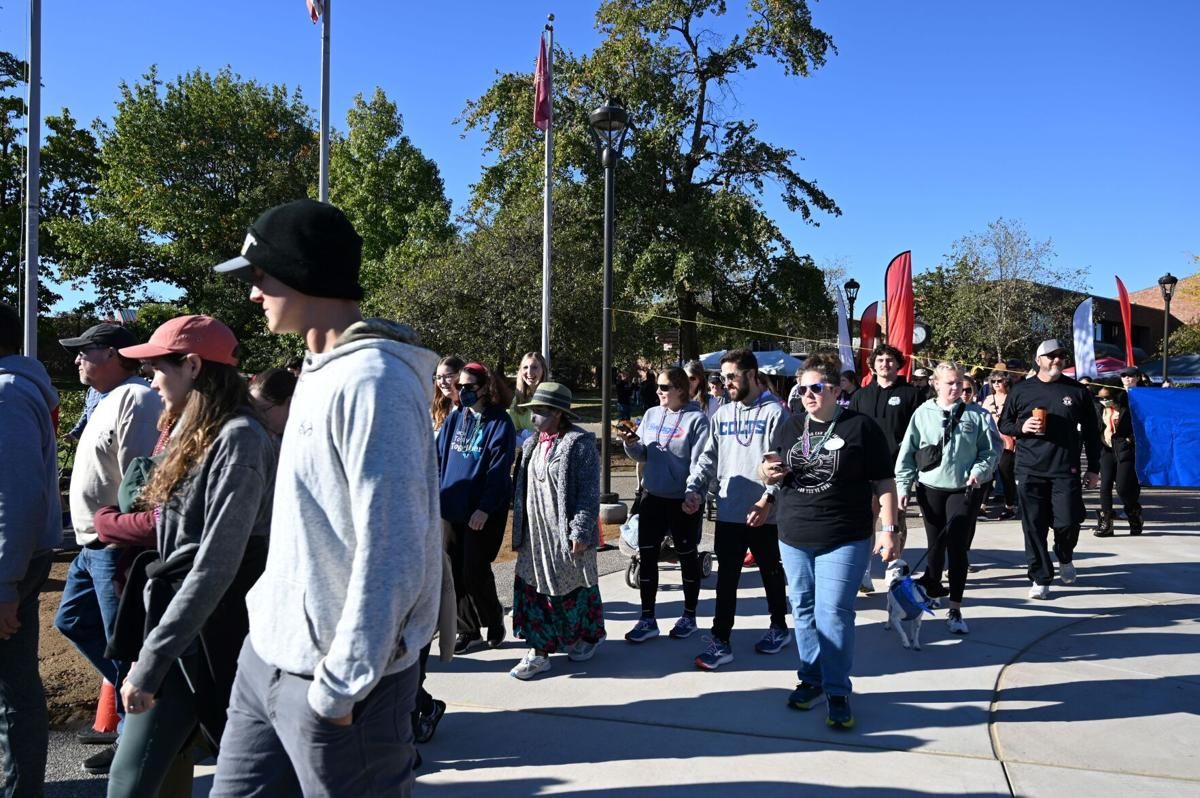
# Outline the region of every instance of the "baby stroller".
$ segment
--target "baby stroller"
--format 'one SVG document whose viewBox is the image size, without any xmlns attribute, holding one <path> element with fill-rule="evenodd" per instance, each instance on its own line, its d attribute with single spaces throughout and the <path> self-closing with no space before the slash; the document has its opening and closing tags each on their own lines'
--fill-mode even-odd
<svg viewBox="0 0 1200 798">
<path fill-rule="evenodd" d="M 622 525 L 619 546 L 620 551 L 631 559 L 624 573 L 627 585 L 634 590 L 639 589 L 640 569 L 640 559 L 638 543 L 638 515 L 634 514 Z M 659 562 L 678 563 L 678 557 L 671 535 L 665 535 L 660 548 Z M 702 579 L 712 575 L 713 561 L 713 552 L 701 550 L 698 553 L 700 561 Z"/>
</svg>

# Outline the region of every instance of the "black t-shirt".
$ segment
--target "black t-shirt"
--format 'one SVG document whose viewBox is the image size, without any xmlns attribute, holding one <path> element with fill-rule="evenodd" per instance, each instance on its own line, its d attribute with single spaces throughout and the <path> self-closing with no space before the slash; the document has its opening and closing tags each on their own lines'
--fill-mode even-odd
<svg viewBox="0 0 1200 798">
<path fill-rule="evenodd" d="M 872 482 L 893 477 L 894 460 L 889 457 L 890 446 L 882 429 L 872 418 L 845 408 L 832 423 L 833 429 L 826 441 L 818 447 L 831 424 L 810 421 L 808 455 L 804 453 L 804 415 L 792 415 L 776 429 L 770 448 L 791 469 L 777 492 L 776 520 L 780 541 L 796 547 L 823 547 L 861 540 L 873 535 Z"/>
</svg>

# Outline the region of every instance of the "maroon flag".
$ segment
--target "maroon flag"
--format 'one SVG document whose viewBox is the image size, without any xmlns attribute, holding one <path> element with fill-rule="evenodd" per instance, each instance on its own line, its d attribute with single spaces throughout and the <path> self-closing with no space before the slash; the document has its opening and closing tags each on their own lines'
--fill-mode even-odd
<svg viewBox="0 0 1200 798">
<path fill-rule="evenodd" d="M 912 279 L 911 251 L 905 251 L 894 257 L 887 269 L 885 277 L 885 290 L 887 334 L 887 343 L 901 352 L 905 358 L 905 365 L 899 372 L 906 377 L 911 373 L 912 365 L 914 321 L 914 301 Z"/>
<path fill-rule="evenodd" d="M 872 376 L 870 365 L 870 356 L 876 345 L 881 331 L 877 320 L 878 302 L 870 304 L 864 311 L 860 323 L 859 373 L 861 377 L 861 384 L 863 388 L 871 382 Z"/>
<path fill-rule="evenodd" d="M 534 77 L 535 97 L 533 120 L 536 127 L 542 131 L 546 131 L 551 122 L 552 117 L 550 68 L 546 46 L 545 37 L 539 37 L 540 45 Z"/>
<path fill-rule="evenodd" d="M 1126 366 L 1135 366 L 1133 350 L 1131 318 L 1131 305 L 1127 291 L 1121 279 L 1116 277 L 1119 296 L 1120 308 L 1124 332 L 1126 356 Z"/>
<path fill-rule="evenodd" d="M 306 0 L 307 8 L 311 19 L 314 24 L 318 22 L 320 17 L 324 12 L 324 7 L 323 0 Z"/>
</svg>

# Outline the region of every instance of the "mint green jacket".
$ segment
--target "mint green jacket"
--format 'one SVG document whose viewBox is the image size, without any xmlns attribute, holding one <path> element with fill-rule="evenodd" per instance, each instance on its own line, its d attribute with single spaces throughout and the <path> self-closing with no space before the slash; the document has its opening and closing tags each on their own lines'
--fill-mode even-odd
<svg viewBox="0 0 1200 798">
<path fill-rule="evenodd" d="M 918 407 L 914 413 L 901 444 L 895 468 L 895 478 L 899 496 L 904 496 L 916 480 L 927 486 L 944 490 L 957 490 L 965 487 L 969 476 L 974 475 L 979 483 L 989 480 L 999 458 L 1001 443 L 990 414 L 977 404 L 968 404 L 947 440 L 940 465 L 923 473 L 917 469 L 916 454 L 920 448 L 938 443 L 942 437 L 946 412 L 937 403 L 936 399 L 930 399 Z"/>
</svg>

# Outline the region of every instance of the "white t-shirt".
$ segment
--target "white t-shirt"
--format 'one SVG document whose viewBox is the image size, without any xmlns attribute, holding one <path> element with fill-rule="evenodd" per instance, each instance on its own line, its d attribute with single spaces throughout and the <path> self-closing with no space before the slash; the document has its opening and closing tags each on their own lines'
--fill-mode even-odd
<svg viewBox="0 0 1200 798">
<path fill-rule="evenodd" d="M 134 458 L 151 454 L 158 437 L 157 423 L 162 410 L 161 398 L 141 378 L 132 377 L 106 395 L 95 408 L 82 434 L 77 447 L 70 485 L 70 506 L 72 523 L 78 543 L 82 546 L 95 542 L 98 538 L 93 526 L 93 516 L 100 507 L 117 504 L 119 487 L 127 467 Z"/>
</svg>

